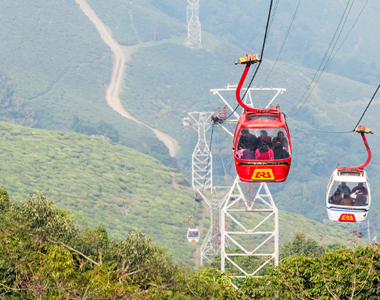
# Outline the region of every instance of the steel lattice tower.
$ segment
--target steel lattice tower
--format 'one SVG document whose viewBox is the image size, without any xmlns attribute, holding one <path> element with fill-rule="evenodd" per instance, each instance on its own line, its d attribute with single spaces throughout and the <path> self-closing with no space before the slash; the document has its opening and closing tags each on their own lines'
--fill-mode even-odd
<svg viewBox="0 0 380 300">
<path fill-rule="evenodd" d="M 213 184 L 212 179 L 212 155 L 210 151 L 209 147 L 206 141 L 205 132 L 211 127 L 210 118 L 213 113 L 209 112 L 193 112 L 188 114 L 190 115 L 192 126 L 198 133 L 198 141 L 192 155 L 192 187 L 197 190 L 203 190 L 211 189 Z"/>
<path fill-rule="evenodd" d="M 200 0 L 187 0 L 187 21 L 188 31 L 187 40 L 185 43 L 186 46 L 190 48 L 202 48 L 201 41 L 201 24 L 199 20 L 199 12 Z"/>
<path fill-rule="evenodd" d="M 196 146 L 192 155 L 192 186 L 198 197 L 206 203 L 210 213 L 210 226 L 201 246 L 200 265 L 202 265 L 206 262 L 212 262 L 213 256 L 220 253 L 220 235 L 220 213 L 222 206 L 223 197 L 220 197 L 221 191 L 225 191 L 227 187 L 213 187 L 212 174 L 212 155 L 206 140 L 205 133 L 211 126 L 210 118 L 214 114 L 210 112 L 193 112 L 189 114 L 189 123 L 198 133 L 198 141 Z"/>
<path fill-rule="evenodd" d="M 225 271 L 227 264 L 237 278 L 243 278 L 247 276 L 259 276 L 261 271 L 266 265 L 271 264 L 278 265 L 279 245 L 279 235 L 278 210 L 266 183 L 260 183 L 258 189 L 251 196 L 251 187 L 248 188 L 248 198 L 247 195 L 247 190 L 241 187 L 242 183 L 237 175 L 232 186 L 223 199 L 220 218 L 221 242 L 221 270 Z M 232 86 L 229 85 L 223 89 L 214 89 L 210 91 L 219 97 L 234 116 L 235 120 L 226 120 L 222 123 L 215 124 L 232 137 L 234 136 L 225 125 L 237 123 L 239 115 L 221 94 L 221 92 L 230 91 L 236 92 L 236 85 Z M 250 91 L 272 91 L 276 92 L 265 108 L 269 108 L 278 95 L 283 93 L 286 89 L 278 88 L 249 88 L 244 102 L 253 108 L 253 98 Z M 246 258 L 251 260 L 251 266 L 249 270 L 245 269 L 243 265 L 247 266 Z M 227 246 L 230 250 L 226 250 Z"/>
</svg>

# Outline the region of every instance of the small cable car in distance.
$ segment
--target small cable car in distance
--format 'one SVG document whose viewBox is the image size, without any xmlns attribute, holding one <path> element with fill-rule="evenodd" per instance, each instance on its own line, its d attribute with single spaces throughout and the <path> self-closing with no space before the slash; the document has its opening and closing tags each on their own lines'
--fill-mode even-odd
<svg viewBox="0 0 380 300">
<path fill-rule="evenodd" d="M 241 89 L 251 65 L 259 61 L 256 55 L 248 54 L 234 64 L 247 64 L 236 90 L 236 97 L 238 102 L 244 109 L 237 123 L 234 134 L 233 147 L 236 169 L 241 181 L 248 182 L 282 182 L 286 180 L 291 164 L 291 157 L 292 153 L 289 129 L 284 114 L 280 111 L 279 106 L 273 106 L 269 109 L 260 109 L 249 107 L 241 100 L 240 93 Z"/>
<path fill-rule="evenodd" d="M 188 117 L 184 117 L 183 120 L 183 125 L 186 126 L 190 126 L 190 118 Z"/>
<path fill-rule="evenodd" d="M 197 243 L 199 242 L 200 236 L 199 230 L 197 226 L 190 226 L 190 221 L 193 216 L 189 216 L 188 225 L 188 229 L 187 236 L 188 242 Z"/>
<path fill-rule="evenodd" d="M 364 222 L 367 218 L 371 203 L 371 197 L 369 181 L 368 177 L 364 169 L 369 163 L 371 159 L 371 152 L 364 133 L 372 133 L 371 131 L 363 126 L 358 126 L 354 131 L 361 133 L 362 138 L 367 150 L 368 156 L 367 161 L 362 165 L 355 167 L 340 167 L 338 163 L 337 169 L 333 173 L 328 183 L 326 197 L 326 207 L 328 216 L 331 221 L 344 222 Z"/>
</svg>

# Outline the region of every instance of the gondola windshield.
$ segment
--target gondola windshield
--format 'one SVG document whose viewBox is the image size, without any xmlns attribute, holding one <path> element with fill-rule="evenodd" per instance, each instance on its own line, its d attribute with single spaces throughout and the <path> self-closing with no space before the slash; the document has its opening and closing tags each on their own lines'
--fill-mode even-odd
<svg viewBox="0 0 380 300">
<path fill-rule="evenodd" d="M 367 186 L 366 182 L 348 182 L 334 181 L 330 191 L 329 198 L 329 203 L 335 206 L 367 206 L 369 203 L 369 190 Z"/>
<path fill-rule="evenodd" d="M 235 150 L 236 157 L 245 160 L 273 160 L 287 158 L 291 157 L 291 151 L 288 139 L 285 134 L 285 128 L 243 128 L 240 133 L 238 140 L 238 146 Z"/>
</svg>

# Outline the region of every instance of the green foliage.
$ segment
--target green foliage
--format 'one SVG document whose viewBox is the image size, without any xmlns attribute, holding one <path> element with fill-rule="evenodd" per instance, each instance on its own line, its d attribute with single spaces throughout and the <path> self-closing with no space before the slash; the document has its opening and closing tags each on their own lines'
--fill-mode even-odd
<svg viewBox="0 0 380 300">
<path fill-rule="evenodd" d="M 0 186 L 0 212 L 8 210 L 10 205 L 10 201 L 8 193 L 5 189 L 4 186 Z"/>
<path fill-rule="evenodd" d="M 378 288 L 379 284 L 380 266 L 378 260 L 380 253 L 380 249 L 378 245 L 364 247 L 358 246 L 353 250 L 349 248 L 342 248 L 338 251 L 325 253 L 320 257 L 300 255 L 301 256 L 293 255 L 283 260 L 280 264 L 278 268 L 274 269 L 267 275 L 260 278 L 247 278 L 240 291 L 251 297 L 257 299 L 301 299 L 309 298 L 326 299 L 376 299 L 380 296 Z"/>
<path fill-rule="evenodd" d="M 81 120 L 77 117 L 75 115 L 71 129 L 76 132 L 88 135 L 96 135 L 105 136 L 112 140 L 114 142 L 118 142 L 119 140 L 119 134 L 117 130 L 111 125 L 103 121 L 99 121 L 97 125 L 93 125 L 88 123 L 86 124 Z"/>
<path fill-rule="evenodd" d="M 30 231 L 30 233 L 37 238 L 40 244 L 52 238 L 66 242 L 71 240 L 77 235 L 77 231 L 73 224 L 73 222 L 65 211 L 56 207 L 51 201 L 41 194 L 37 193 L 29 196 L 25 201 L 27 202 L 16 205 L 12 205 L 9 213 L 20 226 Z"/>
<path fill-rule="evenodd" d="M 229 277 L 212 269 L 203 269 L 193 273 L 181 264 L 175 263 L 165 249 L 158 247 L 148 237 L 137 231 L 128 232 L 124 238 L 119 240 L 109 239 L 105 228 L 100 224 L 93 230 L 86 228 L 81 233 L 66 212 L 53 205 L 51 201 L 39 194 L 32 194 L 25 204 L 12 202 L 9 211 L 0 215 L 0 292 L 3 299 L 63 299 L 72 298 L 107 299 L 187 299 L 234 299 L 235 289 L 231 286 Z"/>
<path fill-rule="evenodd" d="M 306 234 L 302 232 L 298 232 L 294 235 L 293 240 L 285 242 L 280 248 L 280 259 L 285 258 L 289 256 L 294 254 L 298 255 L 315 256 L 320 256 L 322 251 L 321 246 L 319 246 L 318 242 L 310 238 L 306 238 Z"/>
<path fill-rule="evenodd" d="M 29 106 L 32 104 L 19 96 L 15 95 L 14 89 L 14 85 L 10 78 L 0 73 L 0 119 L 5 120 L 12 120 L 22 125 L 30 126 L 35 125 L 33 108 Z"/>
</svg>

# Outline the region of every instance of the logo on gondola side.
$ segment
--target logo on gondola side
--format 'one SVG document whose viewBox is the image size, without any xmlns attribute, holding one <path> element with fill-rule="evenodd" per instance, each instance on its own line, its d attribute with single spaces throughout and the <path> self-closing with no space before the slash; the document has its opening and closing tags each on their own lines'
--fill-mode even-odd
<svg viewBox="0 0 380 300">
<path fill-rule="evenodd" d="M 275 178 L 271 169 L 255 169 L 252 176 L 252 180 L 275 180 Z"/>
<path fill-rule="evenodd" d="M 341 214 L 341 215 L 338 221 L 343 222 L 356 222 L 355 215 L 353 214 Z"/>
</svg>

